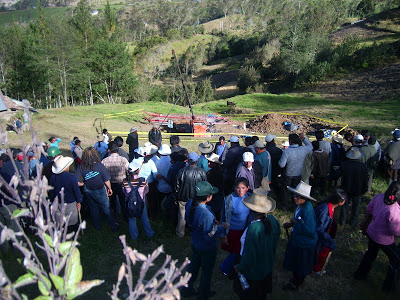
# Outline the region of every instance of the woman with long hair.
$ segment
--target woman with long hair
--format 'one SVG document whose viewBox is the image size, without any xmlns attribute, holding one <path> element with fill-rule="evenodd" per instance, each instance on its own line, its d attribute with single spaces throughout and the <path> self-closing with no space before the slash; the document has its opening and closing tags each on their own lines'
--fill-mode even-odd
<svg viewBox="0 0 400 300">
<path fill-rule="evenodd" d="M 399 279 L 400 265 L 400 251 L 398 247 L 395 243 L 395 237 L 400 236 L 400 181 L 394 181 L 383 194 L 376 195 L 367 206 L 367 213 L 373 216 L 366 232 L 368 239 L 368 249 L 364 255 L 358 268 L 353 277 L 358 280 L 365 280 L 379 251 L 382 250 L 387 256 L 389 260 L 389 266 L 382 289 L 386 292 L 392 292 L 396 291 Z"/>
<path fill-rule="evenodd" d="M 110 181 L 111 178 L 105 167 L 101 162 L 101 160 L 97 151 L 94 147 L 88 147 L 83 151 L 82 158 L 82 163 L 78 168 L 75 174 L 79 182 L 79 186 L 84 186 L 85 199 L 87 199 L 90 212 L 94 226 L 97 230 L 101 230 L 101 225 L 100 210 L 104 213 L 110 226 L 113 231 L 117 230 L 119 226 L 115 221 L 113 214 L 109 205 L 109 201 L 108 196 L 112 196 L 112 191 Z"/>
<path fill-rule="evenodd" d="M 235 181 L 234 192 L 227 196 L 224 203 L 221 221 L 229 224 L 229 227 L 226 231 L 226 237 L 222 238 L 221 248 L 230 253 L 220 267 L 221 271 L 226 275 L 232 275 L 233 267 L 234 263 L 238 261 L 241 247 L 240 239 L 244 231 L 250 222 L 250 210 L 243 204 L 242 199 L 251 195 L 248 191 L 250 186 L 248 179 L 239 176 Z"/>
</svg>

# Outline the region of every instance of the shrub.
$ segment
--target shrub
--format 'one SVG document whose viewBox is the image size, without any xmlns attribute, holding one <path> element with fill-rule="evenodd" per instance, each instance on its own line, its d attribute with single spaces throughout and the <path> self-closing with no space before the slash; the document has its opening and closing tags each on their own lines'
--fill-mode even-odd
<svg viewBox="0 0 400 300">
<path fill-rule="evenodd" d="M 239 89 L 244 91 L 257 85 L 261 80 L 261 76 L 258 70 L 256 69 L 252 66 L 245 66 L 240 69 L 238 77 L 238 82 L 237 87 L 238 85 Z"/>
</svg>

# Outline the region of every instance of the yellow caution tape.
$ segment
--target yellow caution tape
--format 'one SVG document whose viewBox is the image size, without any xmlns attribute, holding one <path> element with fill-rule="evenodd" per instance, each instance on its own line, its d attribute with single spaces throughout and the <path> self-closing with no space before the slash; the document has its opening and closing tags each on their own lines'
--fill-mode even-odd
<svg viewBox="0 0 400 300">
<path fill-rule="evenodd" d="M 276 113 L 283 115 L 303 115 L 329 123 L 337 124 L 344 126 L 336 132 L 338 134 L 342 131 L 348 127 L 348 124 L 339 122 L 332 121 L 317 117 L 304 113 L 298 113 L 276 112 L 266 112 L 262 113 L 242 114 L 229 115 L 229 114 L 225 116 L 231 116 L 234 118 L 238 118 L 242 116 L 253 116 Z M 208 133 L 173 133 L 163 132 L 163 135 L 170 136 L 174 135 L 185 136 L 217 136 L 226 135 L 247 136 L 254 136 L 249 133 Z M 116 118 L 124 114 L 141 111 L 140 113 L 136 113 L 132 115 L 136 115 L 141 114 L 142 109 L 138 109 L 136 110 L 111 114 L 104 114 L 103 119 L 109 119 Z M 116 131 L 112 132 L 110 131 L 111 134 L 122 135 L 128 135 L 130 132 L 120 132 Z M 147 135 L 149 132 L 138 132 L 139 135 Z M 275 137 L 278 139 L 287 139 L 287 137 Z M 256 135 L 259 137 L 264 137 L 264 135 Z M 198 141 L 197 139 L 192 141 Z M 189 141 L 188 139 L 184 141 Z"/>
</svg>

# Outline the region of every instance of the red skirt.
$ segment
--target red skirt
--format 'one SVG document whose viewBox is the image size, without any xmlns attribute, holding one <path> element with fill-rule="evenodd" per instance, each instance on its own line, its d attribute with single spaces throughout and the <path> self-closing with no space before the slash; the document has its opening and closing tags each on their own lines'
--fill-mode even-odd
<svg viewBox="0 0 400 300">
<path fill-rule="evenodd" d="M 231 253 L 240 253 L 241 248 L 241 244 L 240 239 L 244 232 L 244 230 L 229 230 L 227 238 L 228 238 L 228 245 L 221 243 L 221 249 Z"/>
</svg>

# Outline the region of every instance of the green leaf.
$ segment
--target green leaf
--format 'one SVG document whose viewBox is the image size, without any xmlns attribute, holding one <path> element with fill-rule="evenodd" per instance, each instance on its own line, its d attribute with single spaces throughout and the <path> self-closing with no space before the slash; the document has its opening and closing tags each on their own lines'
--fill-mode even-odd
<svg viewBox="0 0 400 300">
<path fill-rule="evenodd" d="M 47 289 L 45 284 L 41 281 L 39 279 L 38 283 L 38 287 L 42 295 L 47 296 L 49 295 L 49 292 L 51 288 L 51 283 L 49 279 L 45 277 L 44 278 L 44 279 L 48 287 L 48 289 Z"/>
<path fill-rule="evenodd" d="M 50 247 L 53 247 L 53 241 L 52 239 L 48 234 L 44 233 L 44 237 L 46 241 Z"/>
<path fill-rule="evenodd" d="M 81 281 L 83 272 L 82 267 L 80 263 L 80 253 L 78 249 L 74 248 L 71 255 L 66 267 L 67 269 L 66 282 L 65 286 L 67 290 L 68 290 L 74 287 L 77 283 Z"/>
<path fill-rule="evenodd" d="M 29 215 L 29 209 L 25 208 L 26 209 L 17 209 L 13 212 L 12 217 L 12 219 Z"/>
<path fill-rule="evenodd" d="M 50 277 L 54 285 L 58 291 L 60 295 L 65 295 L 64 285 L 64 281 L 62 277 L 55 275 L 51 273 L 50 272 Z"/>
<path fill-rule="evenodd" d="M 70 241 L 66 241 L 68 242 L 61 243 L 59 247 L 59 252 L 63 255 L 64 255 L 68 254 L 71 249 L 73 242 Z"/>
<path fill-rule="evenodd" d="M 13 283 L 13 287 L 17 289 L 18 288 L 36 282 L 36 278 L 34 274 L 30 273 L 28 273 L 21 276 Z"/>
<path fill-rule="evenodd" d="M 97 286 L 103 283 L 105 281 L 103 280 L 93 280 L 91 281 L 82 281 L 78 283 L 69 290 L 67 294 L 67 299 L 73 299 L 78 296 L 83 294 L 89 290 L 93 287 Z"/>
</svg>

